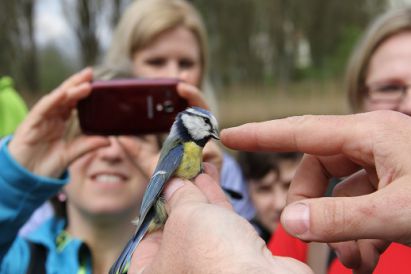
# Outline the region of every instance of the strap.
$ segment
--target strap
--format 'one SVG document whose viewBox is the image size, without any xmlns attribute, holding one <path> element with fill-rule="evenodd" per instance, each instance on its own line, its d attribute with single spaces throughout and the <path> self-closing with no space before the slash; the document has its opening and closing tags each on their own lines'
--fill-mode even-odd
<svg viewBox="0 0 411 274">
<path fill-rule="evenodd" d="M 46 273 L 46 268 L 47 250 L 45 246 L 29 241 L 28 242 L 30 250 L 30 261 L 26 274 L 33 274 Z"/>
<path fill-rule="evenodd" d="M 231 198 L 235 200 L 241 200 L 243 199 L 243 195 L 239 192 L 229 189 L 225 187 L 222 187 L 223 191 Z"/>
</svg>

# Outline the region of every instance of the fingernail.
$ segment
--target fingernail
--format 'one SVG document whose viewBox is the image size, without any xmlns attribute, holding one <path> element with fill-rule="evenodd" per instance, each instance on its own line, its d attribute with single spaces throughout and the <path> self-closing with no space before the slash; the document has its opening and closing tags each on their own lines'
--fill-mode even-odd
<svg viewBox="0 0 411 274">
<path fill-rule="evenodd" d="M 309 229 L 309 208 L 307 204 L 301 203 L 297 203 L 289 206 L 284 209 L 283 216 L 283 222 L 285 227 L 287 231 L 294 235 L 300 235 L 306 233 Z"/>
<path fill-rule="evenodd" d="M 86 67 L 82 69 L 79 71 L 79 74 L 84 74 L 88 69 L 88 67 Z"/>
<path fill-rule="evenodd" d="M 179 179 L 180 178 L 175 178 L 171 180 L 170 180 L 167 185 L 163 193 L 165 198 L 167 202 L 175 192 L 176 191 L 181 188 L 184 184 L 183 180 Z"/>
</svg>

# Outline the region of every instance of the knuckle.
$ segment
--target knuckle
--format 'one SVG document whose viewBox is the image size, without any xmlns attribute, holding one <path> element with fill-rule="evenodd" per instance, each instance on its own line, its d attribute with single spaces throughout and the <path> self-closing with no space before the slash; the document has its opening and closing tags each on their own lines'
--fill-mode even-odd
<svg viewBox="0 0 411 274">
<path fill-rule="evenodd" d="M 294 116 L 285 118 L 285 121 L 289 123 L 292 126 L 301 126 L 301 125 L 306 123 L 315 118 L 315 116 L 313 115 L 300 115 L 298 116 Z"/>
<path fill-rule="evenodd" d="M 318 222 L 312 224 L 312 233 L 316 235 L 321 237 L 326 240 L 332 237 L 332 239 L 341 239 L 344 235 L 347 228 L 352 225 L 347 222 L 347 210 L 342 200 L 338 200 L 330 198 L 323 198 L 326 202 L 319 209 Z"/>
</svg>

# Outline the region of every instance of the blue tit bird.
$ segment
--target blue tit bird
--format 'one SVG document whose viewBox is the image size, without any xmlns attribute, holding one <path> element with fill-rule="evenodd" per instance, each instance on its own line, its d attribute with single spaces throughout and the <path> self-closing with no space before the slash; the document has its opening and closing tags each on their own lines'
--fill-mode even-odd
<svg viewBox="0 0 411 274">
<path fill-rule="evenodd" d="M 139 217 L 135 222 L 137 226 L 136 232 L 127 244 L 119 257 L 110 269 L 110 274 L 120 274 L 127 273 L 132 255 L 137 246 L 145 235 L 162 227 L 167 219 L 167 214 L 165 209 L 164 202 L 160 196 L 166 182 L 173 176 L 190 180 L 197 176 L 202 170 L 202 149 L 211 138 L 219 139 L 217 120 L 209 111 L 196 107 L 191 107 L 179 113 L 176 118 L 172 126 L 169 134 L 162 147 L 158 163 L 145 191 L 139 213 Z"/>
</svg>

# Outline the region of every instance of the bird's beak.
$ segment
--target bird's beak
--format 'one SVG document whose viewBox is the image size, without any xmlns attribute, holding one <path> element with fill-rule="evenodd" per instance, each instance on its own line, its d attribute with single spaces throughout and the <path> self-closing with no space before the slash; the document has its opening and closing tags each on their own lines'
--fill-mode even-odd
<svg viewBox="0 0 411 274">
<path fill-rule="evenodd" d="M 217 130 L 214 130 L 211 135 L 212 137 L 213 138 L 217 140 L 220 140 L 219 134 Z"/>
</svg>

